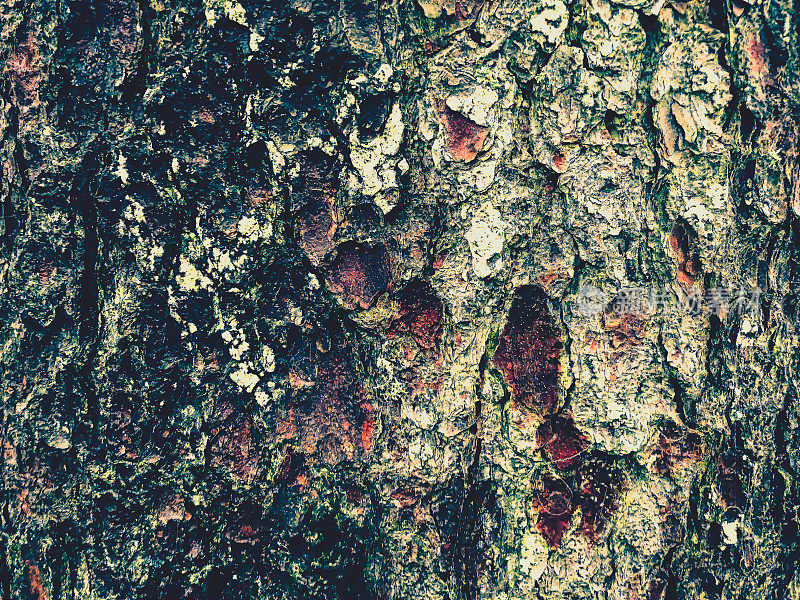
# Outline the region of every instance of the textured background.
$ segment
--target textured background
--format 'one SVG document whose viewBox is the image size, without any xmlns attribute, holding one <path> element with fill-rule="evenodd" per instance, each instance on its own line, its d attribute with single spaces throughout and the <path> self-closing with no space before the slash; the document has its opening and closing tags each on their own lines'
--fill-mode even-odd
<svg viewBox="0 0 800 600">
<path fill-rule="evenodd" d="M 0 322 L 3 482 L 0 516 L 0 597 L 10 599 L 590 599 L 797 599 L 800 595 L 798 379 L 800 263 L 800 169 L 797 156 L 800 89 L 800 8 L 790 0 L 658 0 L 340 0 L 5 0 L 0 7 Z M 619 296 L 627 287 L 657 292 L 668 306 L 632 307 Z M 712 302 L 713 292 L 754 293 L 742 308 Z"/>
</svg>

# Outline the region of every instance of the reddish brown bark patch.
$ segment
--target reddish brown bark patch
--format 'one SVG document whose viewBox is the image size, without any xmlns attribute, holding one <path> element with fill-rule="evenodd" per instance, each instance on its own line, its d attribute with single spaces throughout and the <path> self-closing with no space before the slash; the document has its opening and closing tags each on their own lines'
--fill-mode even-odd
<svg viewBox="0 0 800 600">
<path fill-rule="evenodd" d="M 418 501 L 417 493 L 413 488 L 406 486 L 401 486 L 391 493 L 391 498 L 397 506 L 404 508 L 411 506 Z"/>
<path fill-rule="evenodd" d="M 511 387 L 514 402 L 540 414 L 547 415 L 554 413 L 558 405 L 559 358 L 562 347 L 560 332 L 549 312 L 546 296 L 540 288 L 525 286 L 518 289 L 513 300 L 506 325 L 502 333 L 494 359 L 494 366 L 502 372 L 505 380 Z"/>
<path fill-rule="evenodd" d="M 110 46 L 120 64 L 124 68 L 128 67 L 141 42 L 141 37 L 137 30 L 139 17 L 137 3 L 126 0 L 111 0 L 105 4 L 108 12 L 108 19 L 112 24 L 110 35 Z"/>
<path fill-rule="evenodd" d="M 295 212 L 295 225 L 299 246 L 314 263 L 318 263 L 332 247 L 332 242 L 337 226 L 334 205 L 339 183 L 334 160 L 319 150 L 314 150 L 302 157 L 296 191 L 292 196 L 292 207 Z"/>
<path fill-rule="evenodd" d="M 358 307 L 364 309 L 369 308 L 377 296 L 381 293 L 388 290 L 391 277 L 389 254 L 384 244 L 379 244 L 371 248 L 358 244 L 347 243 L 340 246 L 337 258 L 329 269 L 329 279 L 333 293 L 339 296 L 345 305 L 351 309 Z"/>
<path fill-rule="evenodd" d="M 563 517 L 555 517 L 545 514 L 538 516 L 537 525 L 537 529 L 547 542 L 552 549 L 556 549 L 562 542 L 564 534 L 570 527 L 570 520 Z"/>
<path fill-rule="evenodd" d="M 431 41 L 426 39 L 423 43 L 423 49 L 426 55 L 431 56 L 439 52 L 443 47 Z"/>
<path fill-rule="evenodd" d="M 637 314 L 627 313 L 621 314 L 613 310 L 602 314 L 602 325 L 605 330 L 609 332 L 611 339 L 611 344 L 614 349 L 618 349 L 629 346 L 638 346 L 644 343 L 644 334 L 646 323 L 646 319 Z"/>
<path fill-rule="evenodd" d="M 330 324 L 328 342 L 321 344 L 308 339 L 302 345 L 310 351 L 310 367 L 300 365 L 296 368 L 310 371 L 302 386 L 295 387 L 292 400 L 294 434 L 304 454 L 318 456 L 327 464 L 334 465 L 346 460 L 353 460 L 372 448 L 375 423 L 375 411 L 360 381 L 360 377 L 353 353 L 344 334 L 336 324 Z M 304 361 L 303 349 L 296 351 L 297 360 Z"/>
<path fill-rule="evenodd" d="M 274 479 L 275 483 L 290 484 L 296 483 L 299 480 L 304 480 L 308 473 L 308 469 L 306 465 L 305 457 L 289 446 Z"/>
<path fill-rule="evenodd" d="M 41 57 L 36 39 L 36 32 L 32 29 L 28 29 L 23 35 L 20 42 L 6 60 L 4 70 L 9 79 L 13 93 L 14 102 L 20 111 L 20 123 L 22 131 L 26 131 L 33 120 L 32 113 L 40 106 L 39 92 L 42 75 Z"/>
<path fill-rule="evenodd" d="M 765 48 L 762 42 L 760 33 L 751 33 L 745 39 L 746 56 L 749 60 L 749 74 L 752 80 L 759 82 L 764 79 L 768 71 L 768 60 Z"/>
<path fill-rule="evenodd" d="M 375 419 L 374 408 L 368 401 L 362 401 L 359 407 L 360 407 L 362 420 L 361 427 L 361 443 L 363 451 L 369 451 L 372 447 L 372 440 L 375 427 Z"/>
<path fill-rule="evenodd" d="M 673 423 L 668 423 L 660 430 L 658 438 L 658 451 L 659 455 L 654 465 L 657 473 L 665 475 L 682 470 L 699 460 L 703 455 L 702 438 L 698 432 L 687 430 Z"/>
<path fill-rule="evenodd" d="M 226 535 L 233 543 L 252 545 L 260 541 L 261 535 L 261 531 L 262 511 L 260 506 L 251 502 L 245 501 L 239 507 L 236 512 L 236 516 Z"/>
<path fill-rule="evenodd" d="M 560 544 L 566 531 L 569 527 L 574 510 L 573 497 L 573 491 L 564 480 L 544 476 L 537 484 L 533 499 L 533 511 L 538 514 L 537 523 L 537 529 L 547 541 L 551 548 L 557 548 Z"/>
<path fill-rule="evenodd" d="M 437 105 L 445 131 L 446 139 L 446 147 L 449 153 L 458 161 L 469 162 L 475 159 L 478 153 L 482 150 L 484 142 L 489 132 L 489 128 L 479 125 L 460 113 L 449 108 L 444 101 L 438 100 Z"/>
<path fill-rule="evenodd" d="M 537 440 L 546 455 L 559 469 L 564 470 L 572 467 L 579 461 L 581 456 L 589 446 L 590 442 L 576 427 L 570 415 L 556 415 L 545 420 L 539 427 L 537 434 Z"/>
<path fill-rule="evenodd" d="M 255 472 L 258 462 L 258 449 L 253 439 L 253 425 L 252 420 L 248 415 L 237 418 L 221 432 L 211 447 L 212 463 L 225 469 L 239 479 L 244 480 L 249 480 Z"/>
<path fill-rule="evenodd" d="M 388 329 L 388 336 L 410 335 L 421 349 L 434 351 L 438 352 L 441 340 L 443 328 L 443 304 L 428 283 L 416 282 L 408 286 L 400 295 L 398 299 L 400 304 L 400 316 L 392 321 Z"/>
<path fill-rule="evenodd" d="M 718 463 L 717 487 L 719 497 L 723 507 L 728 508 L 734 507 L 742 510 L 748 505 L 743 483 L 743 478 L 749 476 L 750 470 L 745 457 L 741 453 L 729 450 L 721 454 Z"/>
<path fill-rule="evenodd" d="M 27 561 L 25 568 L 26 577 L 28 584 L 25 594 L 27 600 L 47 600 L 48 597 L 42 583 L 41 571 L 37 565 Z"/>
<path fill-rule="evenodd" d="M 578 468 L 578 476 L 581 512 L 582 516 L 580 528 L 591 541 L 596 542 L 607 527 L 618 506 L 619 497 L 626 484 L 626 479 L 621 470 L 608 459 L 597 456 L 587 460 Z"/>
<path fill-rule="evenodd" d="M 676 258 L 677 264 L 677 278 L 679 282 L 692 286 L 702 271 L 702 266 L 698 252 L 698 236 L 692 227 L 686 223 L 679 222 L 675 224 L 670 236 L 670 246 L 672 251 Z"/>
</svg>

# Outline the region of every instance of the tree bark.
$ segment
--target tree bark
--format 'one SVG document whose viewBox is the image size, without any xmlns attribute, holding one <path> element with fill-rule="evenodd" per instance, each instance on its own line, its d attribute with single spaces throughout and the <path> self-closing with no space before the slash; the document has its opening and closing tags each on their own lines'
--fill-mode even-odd
<svg viewBox="0 0 800 600">
<path fill-rule="evenodd" d="M 800 13 L 791 0 L 393 0 L 7 0 L 0 9 L 2 176 L 0 180 L 0 391 L 2 395 L 3 487 L 0 544 L 0 593 L 4 599 L 528 599 L 799 599 L 799 426 L 800 169 L 797 155 L 800 90 Z"/>
</svg>

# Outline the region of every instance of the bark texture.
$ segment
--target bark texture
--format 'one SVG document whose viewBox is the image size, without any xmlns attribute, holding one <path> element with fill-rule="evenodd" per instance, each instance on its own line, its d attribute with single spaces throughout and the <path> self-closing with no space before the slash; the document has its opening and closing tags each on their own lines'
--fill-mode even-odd
<svg viewBox="0 0 800 600">
<path fill-rule="evenodd" d="M 2 504 L 0 512 L 0 597 L 10 599 L 427 599 L 783 600 L 800 598 L 800 404 L 800 297 L 800 8 L 790 0 L 291 0 L 6 0 L 0 7 L 0 393 L 2 397 Z M 658 292 L 661 303 L 622 303 L 631 287 Z"/>
</svg>

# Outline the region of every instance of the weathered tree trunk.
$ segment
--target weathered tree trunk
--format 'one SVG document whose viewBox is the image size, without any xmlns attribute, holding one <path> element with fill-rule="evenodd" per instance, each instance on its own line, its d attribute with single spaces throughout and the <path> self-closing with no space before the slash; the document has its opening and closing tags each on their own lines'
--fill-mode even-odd
<svg viewBox="0 0 800 600">
<path fill-rule="evenodd" d="M 288 0 L 6 0 L 0 8 L 2 175 L 0 182 L 0 389 L 2 396 L 3 486 L 0 547 L 0 595 L 6 599 L 578 599 L 798 599 L 800 483 L 798 284 L 800 280 L 800 84 L 800 8 L 788 0 L 571 0 Z"/>
</svg>

